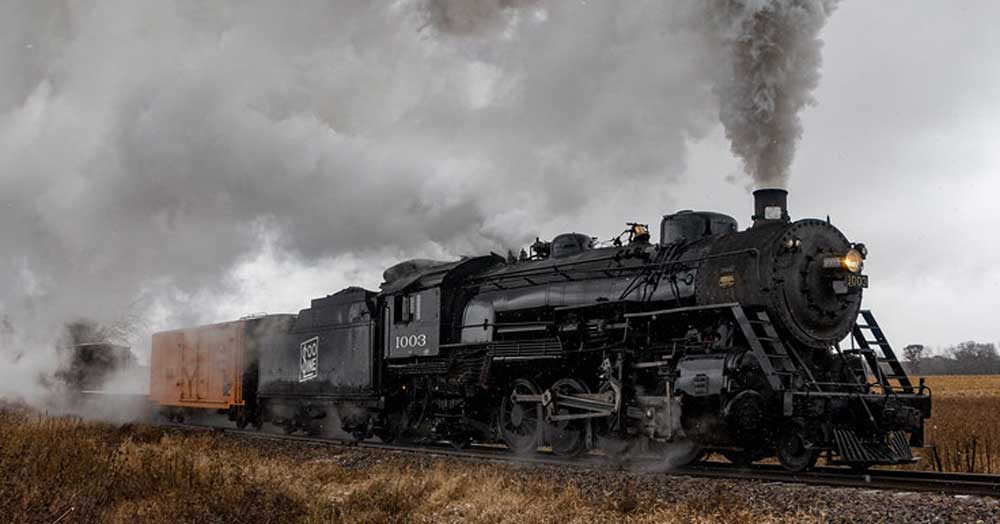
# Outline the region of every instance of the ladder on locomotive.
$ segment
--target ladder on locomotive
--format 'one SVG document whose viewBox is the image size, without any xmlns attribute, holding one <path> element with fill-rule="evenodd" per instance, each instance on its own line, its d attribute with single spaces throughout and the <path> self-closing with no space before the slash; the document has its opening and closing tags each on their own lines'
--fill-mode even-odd
<svg viewBox="0 0 1000 524">
<path fill-rule="evenodd" d="M 890 381 L 894 380 L 898 382 L 898 387 L 905 393 L 913 393 L 913 387 L 906 373 L 882 330 L 870 310 L 861 310 L 859 320 L 852 329 L 852 336 L 857 348 L 844 350 L 844 354 L 858 354 L 864 357 L 879 384 L 888 392 L 896 390 Z M 866 332 L 871 334 L 874 338 L 868 339 Z M 882 366 L 889 366 L 887 370 Z"/>
<path fill-rule="evenodd" d="M 794 353 L 789 350 L 781 339 L 765 311 L 752 311 L 749 318 L 743 306 L 733 305 L 732 313 L 738 324 L 751 351 L 756 357 L 773 391 L 793 391 L 796 387 L 796 377 L 801 369 L 805 373 L 809 386 L 815 386 L 815 380 L 807 366 L 801 365 L 797 367 Z"/>
</svg>

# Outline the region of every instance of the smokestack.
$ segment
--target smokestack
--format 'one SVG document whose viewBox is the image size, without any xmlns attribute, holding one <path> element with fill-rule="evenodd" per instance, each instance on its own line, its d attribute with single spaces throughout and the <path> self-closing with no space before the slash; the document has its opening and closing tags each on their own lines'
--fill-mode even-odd
<svg viewBox="0 0 1000 524">
<path fill-rule="evenodd" d="M 783 189 L 771 188 L 769 189 L 759 189 L 753 192 L 755 203 L 755 211 L 753 216 L 754 226 L 772 223 L 786 223 L 790 220 L 787 209 L 787 191 Z"/>
</svg>

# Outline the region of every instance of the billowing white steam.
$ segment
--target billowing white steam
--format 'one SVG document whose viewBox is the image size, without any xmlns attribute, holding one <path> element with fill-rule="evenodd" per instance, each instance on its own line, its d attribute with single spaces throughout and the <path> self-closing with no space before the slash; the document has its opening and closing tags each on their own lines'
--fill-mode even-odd
<svg viewBox="0 0 1000 524">
<path fill-rule="evenodd" d="M 139 346 L 152 329 L 210 320 L 214 306 L 232 300 L 233 287 L 276 289 L 255 283 L 238 269 L 266 252 L 277 258 L 276 267 L 298 268 L 356 283 L 355 275 L 378 275 L 386 262 L 409 256 L 434 257 L 502 250 L 533 239 L 540 225 L 605 204 L 607 195 L 668 183 L 683 172 L 687 142 L 709 131 L 719 110 L 735 150 L 759 182 L 785 177 L 799 128 L 797 114 L 818 79 L 819 43 L 815 37 L 835 2 L 815 0 L 548 1 L 516 0 L 306 0 L 292 4 L 262 0 L 109 0 L 98 2 L 49 0 L 0 3 L 0 251 L 0 395 L 31 396 L 33 385 L 56 365 L 50 350 L 66 322 L 82 317 L 105 323 L 138 316 L 160 318 L 137 333 Z M 283 283 L 297 278 L 279 271 L 273 277 Z"/>
<path fill-rule="evenodd" d="M 0 339 L 0 394 L 27 395 L 54 360 L 49 350 L 65 322 L 81 317 L 113 323 L 134 309 L 161 319 L 131 342 L 141 345 L 152 329 L 210 320 L 215 304 L 232 301 L 233 269 L 258 256 L 266 240 L 278 257 L 319 274 L 341 275 L 346 265 L 378 276 L 385 262 L 408 256 L 436 257 L 497 251 L 532 240 L 539 226 L 603 202 L 608 194 L 667 183 L 683 171 L 686 142 L 710 130 L 717 107 L 710 87 L 717 61 L 708 60 L 702 1 L 540 2 L 509 0 L 305 0 L 291 4 L 266 0 L 107 0 L 99 2 L 48 1 L 0 2 L 0 313 L 12 326 Z M 316 295 L 336 289 L 310 289 Z"/>
<path fill-rule="evenodd" d="M 799 114 L 803 107 L 814 102 L 811 94 L 820 79 L 822 41 L 817 37 L 839 0 L 708 0 L 712 17 L 722 39 L 725 50 L 726 67 L 715 88 L 720 100 L 720 116 L 733 150 L 744 162 L 746 171 L 751 175 L 758 187 L 783 186 L 787 179 L 798 139 L 802 132 Z"/>
</svg>

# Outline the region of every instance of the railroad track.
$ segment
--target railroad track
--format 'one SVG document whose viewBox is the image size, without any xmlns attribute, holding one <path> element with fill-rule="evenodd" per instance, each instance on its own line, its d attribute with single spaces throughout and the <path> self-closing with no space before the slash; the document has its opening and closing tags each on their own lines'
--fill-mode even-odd
<svg viewBox="0 0 1000 524">
<path fill-rule="evenodd" d="M 840 467 L 818 467 L 806 472 L 791 473 L 776 465 L 754 465 L 746 468 L 724 463 L 704 462 L 684 467 L 659 469 L 640 459 L 622 462 L 612 461 L 603 456 L 589 455 L 576 459 L 566 459 L 544 451 L 529 455 L 513 455 L 503 447 L 475 446 L 461 449 L 446 445 L 405 445 L 370 442 L 350 442 L 333 439 L 279 434 L 200 425 L 168 424 L 166 426 L 184 429 L 210 430 L 252 439 L 300 442 L 317 445 L 376 449 L 393 452 L 489 461 L 493 462 L 537 464 L 582 469 L 593 469 L 634 472 L 638 474 L 653 474 L 817 485 L 893 491 L 926 492 L 954 495 L 1000 497 L 1000 475 L 964 473 L 943 473 L 924 471 L 874 469 L 862 474 Z"/>
<path fill-rule="evenodd" d="M 689 474 L 706 477 L 794 483 L 897 491 L 930 492 L 945 494 L 1000 497 L 1000 476 L 981 474 L 943 473 L 923 471 L 873 469 L 863 474 L 853 472 L 846 468 L 828 467 L 820 467 L 810 471 L 799 473 L 789 473 L 779 466 L 755 465 L 749 468 L 737 468 L 730 465 L 718 463 L 703 463 L 678 469 L 674 474 Z"/>
</svg>

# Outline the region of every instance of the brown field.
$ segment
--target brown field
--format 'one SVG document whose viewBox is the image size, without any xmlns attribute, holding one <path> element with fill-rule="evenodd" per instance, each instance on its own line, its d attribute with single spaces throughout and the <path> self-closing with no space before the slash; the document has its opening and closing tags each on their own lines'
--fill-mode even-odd
<svg viewBox="0 0 1000 524">
<path fill-rule="evenodd" d="M 747 500 L 728 491 L 700 492 L 699 497 L 664 502 L 629 489 L 610 490 L 584 495 L 578 487 L 502 465 L 448 461 L 417 462 L 385 453 L 378 459 L 340 447 L 307 447 L 232 438 L 209 432 L 196 434 L 145 426 L 114 426 L 68 418 L 48 418 L 20 410 L 0 409 L 0 521 L 7 523 L 119 523 L 312 522 L 356 524 L 415 523 L 512 523 L 535 522 L 568 523 L 613 522 L 647 523 L 704 522 L 737 524 L 764 521 L 775 523 L 818 522 L 817 517 L 790 512 L 749 510 Z"/>
<path fill-rule="evenodd" d="M 1000 375 L 955 376 L 930 376 L 924 377 L 933 394 L 932 417 L 926 422 L 926 442 L 930 447 L 919 452 L 923 457 L 917 468 L 941 471 L 990 473 L 1000 473 Z"/>
<path fill-rule="evenodd" d="M 141 425 L 119 427 L 71 418 L 44 417 L 21 408 L 0 408 L 0 521 L 17 523 L 136 522 L 279 522 L 385 523 L 390 522 L 578 522 L 717 522 L 722 523 L 827 521 L 807 512 L 786 512 L 750 506 L 762 498 L 721 489 L 666 501 L 633 489 L 581 492 L 581 487 L 506 466 L 445 461 L 415 461 L 392 456 L 365 458 L 363 464 L 355 463 L 360 455 L 341 448 L 291 447 L 285 444 L 243 440 L 212 433 L 188 433 Z M 1000 473 L 1000 376 L 952 376 L 925 378 L 934 392 L 934 415 L 927 425 L 928 442 L 919 469 Z"/>
</svg>

